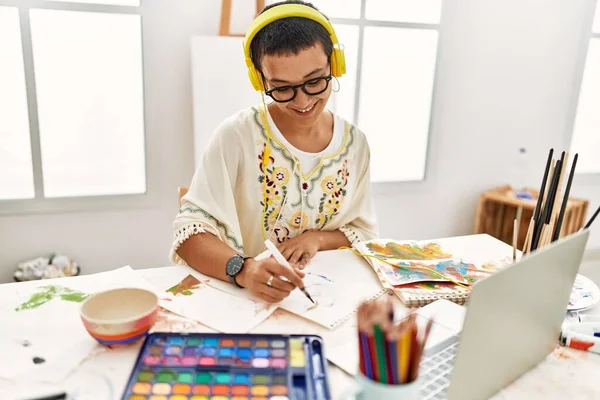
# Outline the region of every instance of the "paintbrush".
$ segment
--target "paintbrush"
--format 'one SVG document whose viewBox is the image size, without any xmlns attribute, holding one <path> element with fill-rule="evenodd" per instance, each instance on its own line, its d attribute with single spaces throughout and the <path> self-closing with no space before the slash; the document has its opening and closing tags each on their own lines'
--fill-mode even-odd
<svg viewBox="0 0 600 400">
<path fill-rule="evenodd" d="M 553 242 L 557 240 L 560 236 L 563 220 L 567 205 L 571 187 L 576 167 L 578 158 L 578 154 L 575 154 L 566 187 L 557 223 L 552 240 Z"/>
<path fill-rule="evenodd" d="M 523 247 L 523 254 L 528 254 L 530 248 L 531 242 L 531 237 L 533 232 L 534 224 L 535 226 L 535 221 L 532 216 L 526 235 L 525 240 Z"/>
<path fill-rule="evenodd" d="M 590 228 L 595 219 L 598 215 L 600 212 L 600 205 L 599 207 L 596 211 L 591 218 L 584 227 L 584 229 L 586 229 Z"/>
<path fill-rule="evenodd" d="M 266 247 L 273 256 L 277 262 L 283 266 L 288 268 L 293 269 L 286 259 L 283 256 L 271 241 L 267 239 L 265 242 Z M 315 305 L 315 302 L 307 291 L 305 287 L 298 287 L 308 299 Z"/>
<path fill-rule="evenodd" d="M 544 173 L 542 182 L 541 187 L 538 194 L 538 198 L 534 212 L 533 217 L 534 221 L 539 221 L 543 199 L 545 193 L 546 183 L 547 182 L 552 162 L 553 153 L 554 149 L 550 149 L 548 156 L 547 162 Z"/>
<path fill-rule="evenodd" d="M 546 196 L 545 203 L 536 231 L 532 244 L 532 250 L 536 250 L 539 246 L 542 232 L 543 228 L 550 222 L 551 212 L 551 208 L 554 201 L 554 197 L 556 194 L 556 188 L 558 184 L 561 167 L 560 169 L 560 160 L 555 163 L 554 173 L 552 177 L 551 183 Z"/>
</svg>

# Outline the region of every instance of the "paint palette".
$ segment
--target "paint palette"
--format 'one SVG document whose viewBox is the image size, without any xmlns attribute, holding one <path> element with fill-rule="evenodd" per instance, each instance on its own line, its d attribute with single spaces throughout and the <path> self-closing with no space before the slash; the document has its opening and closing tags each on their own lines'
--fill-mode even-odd
<svg viewBox="0 0 600 400">
<path fill-rule="evenodd" d="M 243 335 L 184 333 L 152 333 L 146 338 L 130 377 L 122 400 L 301 400 L 309 399 L 327 400 L 331 398 L 327 382 L 326 363 L 322 339 L 318 336 L 292 335 Z"/>
</svg>

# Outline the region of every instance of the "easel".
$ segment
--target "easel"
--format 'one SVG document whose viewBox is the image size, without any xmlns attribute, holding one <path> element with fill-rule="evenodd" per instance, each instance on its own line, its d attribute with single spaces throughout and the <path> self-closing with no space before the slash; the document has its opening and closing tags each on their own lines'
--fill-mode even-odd
<svg viewBox="0 0 600 400">
<path fill-rule="evenodd" d="M 232 4 L 232 0 L 222 0 L 221 20 L 220 23 L 219 36 L 228 36 L 241 37 L 246 36 L 243 34 L 230 32 L 230 24 Z M 256 11 L 255 16 L 258 16 L 265 6 L 265 0 L 256 0 Z"/>
</svg>

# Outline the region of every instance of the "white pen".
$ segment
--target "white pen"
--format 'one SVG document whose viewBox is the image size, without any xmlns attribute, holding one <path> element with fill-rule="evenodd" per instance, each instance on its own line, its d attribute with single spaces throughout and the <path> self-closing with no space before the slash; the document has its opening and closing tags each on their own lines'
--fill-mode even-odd
<svg viewBox="0 0 600 400">
<path fill-rule="evenodd" d="M 283 266 L 293 270 L 293 269 L 286 259 L 283 256 L 272 242 L 268 238 L 265 242 L 266 247 L 273 256 L 278 263 Z M 306 291 L 305 287 L 301 287 L 303 288 L 299 288 L 305 295 L 313 304 L 315 303 L 310 294 Z"/>
</svg>

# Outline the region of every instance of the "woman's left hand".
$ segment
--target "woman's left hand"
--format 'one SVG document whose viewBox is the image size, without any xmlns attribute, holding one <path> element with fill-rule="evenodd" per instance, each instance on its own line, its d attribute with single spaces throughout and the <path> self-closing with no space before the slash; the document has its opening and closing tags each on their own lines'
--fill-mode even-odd
<svg viewBox="0 0 600 400">
<path fill-rule="evenodd" d="M 303 269 L 314 255 L 320 250 L 321 241 L 319 232 L 313 231 L 308 231 L 290 239 L 279 245 L 278 249 L 291 265 Z"/>
</svg>

